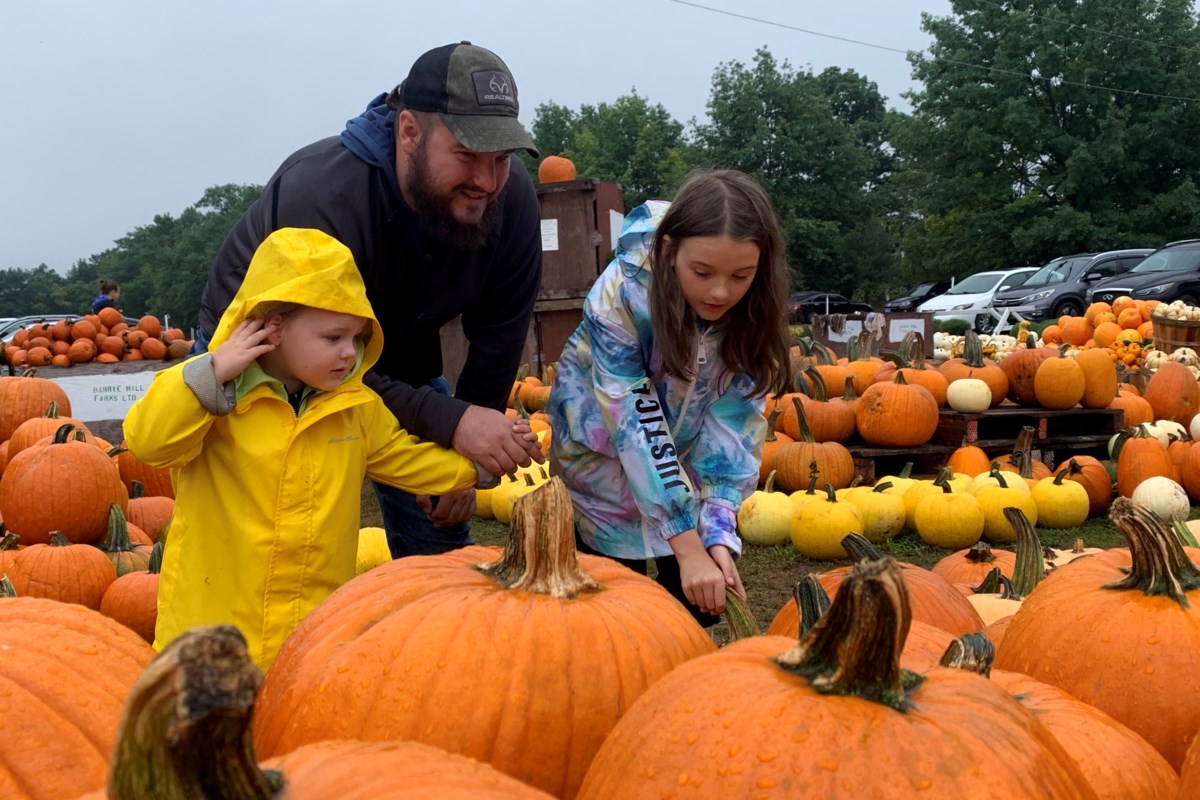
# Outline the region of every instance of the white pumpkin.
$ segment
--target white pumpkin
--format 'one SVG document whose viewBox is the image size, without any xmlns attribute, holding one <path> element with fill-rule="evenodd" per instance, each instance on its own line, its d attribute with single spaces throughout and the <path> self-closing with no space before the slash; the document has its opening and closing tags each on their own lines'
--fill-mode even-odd
<svg viewBox="0 0 1200 800">
<path fill-rule="evenodd" d="M 947 402 L 954 410 L 965 413 L 980 413 L 989 409 L 992 399 L 992 392 L 987 383 L 981 379 L 975 378 L 960 378 L 951 382 L 947 389 Z"/>
<path fill-rule="evenodd" d="M 1183 440 L 1189 438 L 1188 430 L 1182 424 L 1170 419 L 1158 420 L 1153 423 L 1154 427 L 1166 432 L 1168 436 L 1168 445 L 1171 441 L 1178 440 Z"/>
<path fill-rule="evenodd" d="M 1194 440 L 1200 439 L 1200 414 L 1196 414 L 1190 422 L 1189 431 L 1191 438 Z"/>
<path fill-rule="evenodd" d="M 1132 500 L 1146 506 L 1161 519 L 1167 522 L 1175 520 L 1184 521 L 1188 518 L 1190 510 L 1190 502 L 1185 490 L 1174 480 L 1161 476 L 1155 476 L 1142 481 L 1133 491 Z"/>
<path fill-rule="evenodd" d="M 1166 429 L 1158 427 L 1158 423 L 1139 423 L 1139 426 L 1144 429 L 1146 434 L 1158 440 L 1164 447 L 1168 447 L 1171 443 L 1170 435 Z M 1112 458 L 1115 444 L 1123 434 L 1117 433 L 1111 437 L 1108 443 L 1107 450 L 1110 458 Z"/>
</svg>

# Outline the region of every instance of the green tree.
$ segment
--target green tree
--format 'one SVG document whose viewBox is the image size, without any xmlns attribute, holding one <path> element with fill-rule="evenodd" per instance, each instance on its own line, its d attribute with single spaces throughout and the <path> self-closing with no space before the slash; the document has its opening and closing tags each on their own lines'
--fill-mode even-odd
<svg viewBox="0 0 1200 800">
<path fill-rule="evenodd" d="M 43 263 L 33 270 L 11 269 L 0 269 L 0 316 L 13 317 L 23 316 L 44 312 L 71 312 L 72 308 L 59 306 L 54 298 L 55 291 L 64 284 L 63 277 Z"/>
<path fill-rule="evenodd" d="M 866 296 L 860 288 L 892 272 L 894 243 L 884 222 L 880 190 L 889 178 L 891 165 L 886 146 L 888 119 L 876 86 L 855 73 L 828 69 L 818 77 L 777 61 L 766 48 L 758 50 L 750 66 L 735 61 L 720 65 L 714 74 L 708 107 L 710 122 L 695 129 L 706 162 L 715 167 L 736 168 L 756 176 L 770 195 L 788 238 L 788 250 L 794 286 L 837 290 L 849 295 Z"/>
<path fill-rule="evenodd" d="M 900 182 L 917 214 L 904 233 L 904 255 L 913 278 L 969 274 L 980 269 L 1014 267 L 1077 251 L 1156 245 L 1200 230 L 1200 152 L 1187 145 L 1200 127 L 1200 34 L 1190 0 L 1091 0 L 1087 3 L 973 0 L 953 0 L 951 17 L 924 17 L 923 28 L 935 38 L 929 54 L 911 59 L 922 90 L 912 93 L 913 116 L 897 126 L 894 137 L 902 167 Z"/>
</svg>

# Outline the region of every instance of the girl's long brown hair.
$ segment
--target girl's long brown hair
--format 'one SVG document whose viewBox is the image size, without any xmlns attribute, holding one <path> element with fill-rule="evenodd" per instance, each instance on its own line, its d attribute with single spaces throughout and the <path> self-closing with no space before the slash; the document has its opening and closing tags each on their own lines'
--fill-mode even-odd
<svg viewBox="0 0 1200 800">
<path fill-rule="evenodd" d="M 737 241 L 753 241 L 760 249 L 758 268 L 747 294 L 719 322 L 725 329 L 719 352 L 725 366 L 732 371 L 750 376 L 758 394 L 785 393 L 790 387 L 789 336 L 783 307 L 790 288 L 782 230 L 766 193 L 753 178 L 735 169 L 694 173 L 684 181 L 655 232 L 651 254 L 652 276 L 650 295 L 651 325 L 663 358 L 661 372 L 689 381 L 692 377 L 696 343 L 696 319 L 684 297 L 673 266 L 679 243 L 689 237 L 727 236 Z"/>
</svg>

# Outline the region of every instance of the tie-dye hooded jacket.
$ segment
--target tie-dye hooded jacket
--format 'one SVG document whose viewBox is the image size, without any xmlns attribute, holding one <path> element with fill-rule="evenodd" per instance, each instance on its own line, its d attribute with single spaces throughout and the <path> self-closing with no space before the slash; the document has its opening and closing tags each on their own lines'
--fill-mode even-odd
<svg viewBox="0 0 1200 800">
<path fill-rule="evenodd" d="M 721 543 L 740 555 L 735 516 L 744 498 L 755 490 L 766 427 L 761 396 L 754 399 L 750 378 L 726 371 L 718 354 L 722 330 L 699 320 L 694 382 L 668 377 L 650 381 L 662 360 L 651 326 L 649 309 L 650 253 L 654 229 L 670 204 L 652 200 L 634 209 L 625 219 L 615 257 L 591 289 L 584 304 L 582 323 L 569 339 L 560 358 L 547 410 L 554 433 L 549 459 L 572 493 L 578 527 L 585 541 L 597 551 L 616 558 L 634 559 L 671 555 L 668 538 L 695 528 L 706 547 Z"/>
</svg>

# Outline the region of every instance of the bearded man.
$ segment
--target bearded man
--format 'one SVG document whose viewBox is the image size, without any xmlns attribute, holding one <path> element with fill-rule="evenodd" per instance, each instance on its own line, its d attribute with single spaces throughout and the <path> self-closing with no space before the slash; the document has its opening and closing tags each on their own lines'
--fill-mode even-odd
<svg viewBox="0 0 1200 800">
<path fill-rule="evenodd" d="M 516 84 L 502 59 L 485 49 L 462 41 L 420 55 L 399 87 L 372 100 L 363 114 L 350 120 L 342 134 L 315 142 L 289 156 L 229 233 L 211 269 L 202 298 L 198 344 L 202 349 L 238 288 L 257 246 L 273 231 L 286 227 L 319 229 L 337 238 L 351 250 L 384 333 L 384 351 L 364 382 L 380 395 L 408 433 L 455 449 L 497 477 L 542 458 L 535 437 L 516 428 L 502 412 L 521 357 L 541 277 L 540 212 L 531 178 L 513 151 L 523 149 L 538 157 L 531 138 L 519 122 Z M 471 543 L 467 522 L 474 511 L 474 490 L 439 498 L 415 497 L 388 486 L 375 484 L 393 557 L 438 553 Z M 459 316 L 470 348 L 452 398 L 443 372 L 440 327 Z"/>
</svg>

